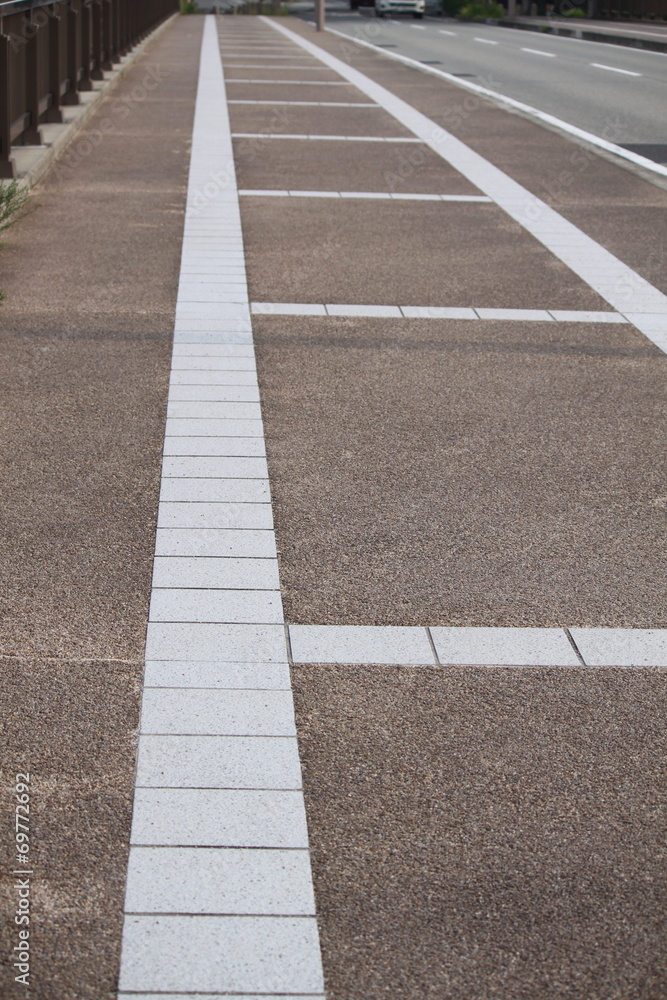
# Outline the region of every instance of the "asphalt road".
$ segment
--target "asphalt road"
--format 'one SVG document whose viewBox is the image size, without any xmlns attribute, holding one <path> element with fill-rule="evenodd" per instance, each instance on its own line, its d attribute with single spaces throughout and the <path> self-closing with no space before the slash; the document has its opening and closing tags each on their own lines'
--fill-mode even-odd
<svg viewBox="0 0 667 1000">
<path fill-rule="evenodd" d="M 416 60 L 427 62 L 448 73 L 461 76 L 500 94 L 527 104 L 618 145 L 648 144 L 662 146 L 662 150 L 643 150 L 641 154 L 660 162 L 667 161 L 667 116 L 664 111 L 667 92 L 667 54 L 657 53 L 528 32 L 506 30 L 495 26 L 429 19 L 419 24 L 410 19 L 381 20 L 374 18 L 370 8 L 358 14 L 334 13 L 329 18 L 329 27 Z"/>
</svg>

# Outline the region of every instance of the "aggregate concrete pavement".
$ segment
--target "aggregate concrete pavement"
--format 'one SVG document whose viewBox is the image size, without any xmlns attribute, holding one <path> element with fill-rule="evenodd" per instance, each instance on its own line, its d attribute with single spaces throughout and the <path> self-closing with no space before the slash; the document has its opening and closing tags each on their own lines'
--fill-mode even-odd
<svg viewBox="0 0 667 1000">
<path fill-rule="evenodd" d="M 14 898 L 5 863 L 3 894 L 10 923 L 4 923 L 2 956 L 5 997 L 112 1000 L 115 995 L 131 809 L 135 751 L 172 332 L 201 22 L 183 19 L 173 24 L 147 50 L 32 195 L 34 212 L 17 225 L 2 252 L 3 451 L 2 570 L 3 613 L 0 634 L 4 703 L 2 812 L 6 831 L 13 827 L 11 791 L 17 772 L 31 773 L 32 914 L 34 931 L 30 990 L 14 982 L 9 957 L 15 943 Z M 150 90 L 144 86 L 148 68 L 155 70 Z"/>
<path fill-rule="evenodd" d="M 381 109 L 361 107 L 304 107 L 279 103 L 273 94 L 272 104 L 267 107 L 262 105 L 252 107 L 244 105 L 231 107 L 232 132 L 241 133 L 261 132 L 269 128 L 274 135 L 288 132 L 324 135 L 342 135 L 380 137 L 409 137 L 408 131 Z M 320 101 L 325 99 L 319 94 Z"/>
<path fill-rule="evenodd" d="M 303 198 L 248 199 L 243 200 L 244 238 L 248 263 L 251 300 L 261 302 L 365 303 L 547 309 L 604 310 L 607 303 L 495 205 L 474 203 L 391 202 L 353 199 L 333 202 Z M 287 188 L 297 186 L 287 177 Z"/>
<path fill-rule="evenodd" d="M 614 670 L 368 667 L 311 664 L 294 668 L 294 685 L 327 990 L 330 1000 L 448 998 L 583 1000 L 652 1000 L 665 995 L 664 935 L 664 866 L 658 817 L 665 810 L 661 760 L 664 750 L 665 676 L 650 671 L 628 674 Z"/>
<path fill-rule="evenodd" d="M 31 890 L 31 989 L 14 983 L 11 965 L 17 930 L 13 923 L 16 901 L 11 880 L 3 873 L 3 913 L 10 923 L 2 928 L 3 997 L 114 1000 L 132 803 L 136 729 L 138 725 L 142 667 L 141 662 L 14 656 L 0 659 L 4 694 L 2 750 L 5 830 L 10 831 L 9 797 L 16 775 L 28 771 L 31 777 L 30 855 L 33 874 Z M 6 860 L 15 868 L 9 831 L 4 839 Z"/>
<path fill-rule="evenodd" d="M 286 618 L 304 624 L 584 626 L 664 627 L 664 576 L 657 555 L 663 544 L 664 512 L 656 501 L 664 481 L 662 433 L 663 391 L 659 351 L 622 325 L 508 323 L 463 321 L 254 317 Z"/>
<path fill-rule="evenodd" d="M 660 776 L 665 672 L 652 669 L 349 666 L 317 663 L 293 667 L 295 732 L 279 592 L 235 589 L 275 556 L 247 296 L 284 305 L 324 303 L 587 310 L 621 318 L 602 297 L 494 204 L 243 196 L 211 179 L 232 152 L 207 41 L 190 178 L 193 212 L 182 264 L 163 501 L 159 559 L 173 575 L 151 626 L 137 804 L 158 803 L 132 847 L 131 901 L 122 997 L 166 995 L 321 997 L 304 824 L 273 807 L 238 806 L 269 788 L 293 804 L 301 794 L 294 732 L 299 739 L 328 1000 L 393 997 L 655 1000 L 666 993 L 660 942 Z M 105 109 L 114 126 L 102 142 L 37 189 L 38 212 L 20 223 L 3 253 L 8 396 L 6 468 L 12 503 L 4 511 L 8 610 L 1 647 L 9 718 L 6 787 L 30 764 L 34 796 L 34 997 L 111 1000 L 116 994 L 140 685 L 149 602 L 169 366 L 202 21 L 183 17 L 144 55 L 165 71 L 156 90 L 131 104 L 141 61 L 114 95 L 131 113 Z M 664 627 L 664 469 L 659 436 L 664 425 L 663 353 L 630 322 L 486 319 L 271 316 L 252 317 L 284 605 L 287 623 Z M 544 183 L 561 183 L 554 206 L 657 285 L 666 193 L 596 157 L 570 183 L 560 176 L 575 149 L 565 140 L 480 101 L 461 116 L 462 91 L 370 53 L 345 50 L 345 59 L 434 119 L 459 114 L 456 135 L 545 200 Z M 230 100 L 272 100 L 272 106 L 229 105 L 233 131 L 273 132 L 287 113 L 294 133 L 353 135 L 356 126 L 405 133 L 384 109 L 295 108 L 293 100 L 368 100 L 260 18 L 218 18 L 225 72 Z M 239 189 L 480 195 L 480 188 L 423 144 L 267 138 L 234 141 Z M 232 853 L 246 881 L 220 874 Z M 269 47 L 296 57 L 275 70 Z M 243 829 L 277 838 L 238 844 Z M 341 55 L 340 40 L 323 34 L 321 48 Z M 311 40 L 312 28 L 290 19 L 288 28 Z M 256 909 L 263 891 L 274 909 Z"/>
<path fill-rule="evenodd" d="M 260 190 L 277 189 L 351 191 L 478 195 L 478 189 L 430 150 L 423 147 L 399 144 L 357 144 L 337 142 L 308 142 L 286 139 L 281 142 L 279 158 L 259 156 L 262 146 L 235 139 L 235 158 L 239 188 Z M 335 100 L 349 99 L 336 92 Z M 355 92 L 351 97 L 355 100 L 362 96 Z M 299 99 L 311 99 L 312 95 L 306 96 L 299 95 Z"/>
</svg>

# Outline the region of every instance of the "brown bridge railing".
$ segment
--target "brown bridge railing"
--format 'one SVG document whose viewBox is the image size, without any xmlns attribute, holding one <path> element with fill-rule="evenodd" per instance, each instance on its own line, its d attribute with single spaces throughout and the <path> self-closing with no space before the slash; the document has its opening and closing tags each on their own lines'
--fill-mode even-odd
<svg viewBox="0 0 667 1000">
<path fill-rule="evenodd" d="M 78 104 L 80 92 L 93 89 L 93 81 L 103 79 L 104 74 L 163 20 L 178 10 L 177 0 L 12 0 L 0 3 L 0 178 L 13 177 L 11 145 L 41 145 L 40 123 L 62 122 L 62 106 Z"/>
</svg>

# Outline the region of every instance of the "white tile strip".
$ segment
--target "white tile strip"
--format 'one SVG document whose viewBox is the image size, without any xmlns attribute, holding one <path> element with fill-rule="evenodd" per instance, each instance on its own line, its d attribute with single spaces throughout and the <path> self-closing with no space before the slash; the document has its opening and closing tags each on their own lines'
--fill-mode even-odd
<svg viewBox="0 0 667 1000">
<path fill-rule="evenodd" d="M 281 70 L 290 69 L 294 69 L 301 72 L 305 71 L 322 72 L 321 66 L 302 65 L 296 66 L 264 63 L 258 64 L 252 64 L 237 62 L 233 63 L 227 60 L 228 69 L 232 70 L 253 68 L 251 69 L 277 69 Z M 287 58 L 285 57 L 274 57 L 277 58 Z"/>
<path fill-rule="evenodd" d="M 469 147 L 401 99 L 357 70 L 273 20 L 263 17 L 264 23 L 291 40 L 381 106 L 399 122 L 488 196 L 557 257 L 659 348 L 667 353 L 667 296 L 549 206 Z M 378 49 L 361 40 L 360 45 Z"/>
<path fill-rule="evenodd" d="M 240 214 L 224 83 L 214 17 L 205 18 L 176 317 L 149 623 L 134 810 L 126 894 L 119 996 L 192 995 L 324 997 L 322 973 L 295 726 L 245 270 Z"/>
<path fill-rule="evenodd" d="M 460 666 L 466 665 L 531 667 L 550 666 L 558 667 L 599 666 L 622 667 L 667 667 L 667 629 L 569 629 L 553 628 L 487 627 L 345 626 L 289 625 L 293 663 L 333 663 Z"/>
<path fill-rule="evenodd" d="M 657 629 L 635 630 L 636 629 L 572 628 L 571 633 L 586 663 L 597 666 L 615 665 L 620 666 L 652 666 L 667 667 L 667 630 Z"/>
<path fill-rule="evenodd" d="M 235 80 L 228 76 L 227 83 L 248 83 L 252 84 L 261 83 L 280 84 L 290 87 L 350 87 L 349 83 L 345 83 L 340 80 L 247 80 L 245 79 Z"/>
<path fill-rule="evenodd" d="M 535 628 L 495 628 L 435 627 L 430 630 L 439 660 L 443 663 L 455 665 L 477 663 L 503 665 L 566 666 L 578 666 L 580 662 L 563 629 Z"/>
<path fill-rule="evenodd" d="M 628 319 L 616 312 L 570 311 L 526 309 L 498 309 L 455 307 L 381 305 L 371 304 L 328 304 L 252 302 L 250 306 L 252 314 L 273 316 L 286 315 L 298 316 L 365 317 L 428 319 L 456 319 L 510 321 L 604 323 L 629 323 Z"/>
<path fill-rule="evenodd" d="M 282 197 L 313 198 L 352 199 L 403 200 L 457 202 L 480 202 L 488 203 L 492 200 L 488 196 L 480 195 L 432 194 L 413 193 L 400 194 L 385 192 L 355 191 L 285 190 L 271 189 L 267 190 L 239 189 L 239 195 L 246 197 Z"/>
<path fill-rule="evenodd" d="M 435 659 L 426 629 L 418 627 L 403 627 L 290 625 L 289 630 L 294 663 L 363 663 L 435 664 Z"/>
<path fill-rule="evenodd" d="M 357 102 L 328 102 L 306 101 L 280 100 L 272 99 L 274 100 L 228 100 L 228 105 L 268 105 L 272 107 L 281 106 L 324 107 L 378 108 L 378 105 L 369 102 L 365 103 Z"/>
<path fill-rule="evenodd" d="M 292 133 L 271 133 L 267 132 L 251 133 L 235 133 L 231 136 L 236 139 L 247 138 L 251 139 L 256 138 L 267 140 L 296 140 L 329 141 L 370 142 L 395 143 L 421 143 L 420 139 L 404 137 L 361 136 L 314 134 Z"/>
<path fill-rule="evenodd" d="M 197 993 L 196 995 L 170 992 L 169 994 L 141 993 L 123 993 L 118 994 L 119 1000 L 321 1000 L 321 996 L 299 994 L 298 997 L 294 994 L 261 994 L 226 994 Z"/>
<path fill-rule="evenodd" d="M 275 85 L 277 84 L 295 86 L 349 86 L 347 82 L 337 81 L 283 80 L 267 79 L 247 79 L 243 78 L 239 79 L 227 78 L 227 84 L 246 84 L 250 85 L 263 84 Z"/>
<path fill-rule="evenodd" d="M 302 1000 L 304 993 L 322 998 L 322 978 L 317 927 L 314 917 L 183 915 L 128 915 L 125 920 L 120 995 L 153 993 L 185 995 L 189 1000 L 202 994 L 242 994 L 245 1000 L 249 993 L 260 994 L 263 1000 L 272 995 L 287 996 L 295 994 Z"/>
</svg>

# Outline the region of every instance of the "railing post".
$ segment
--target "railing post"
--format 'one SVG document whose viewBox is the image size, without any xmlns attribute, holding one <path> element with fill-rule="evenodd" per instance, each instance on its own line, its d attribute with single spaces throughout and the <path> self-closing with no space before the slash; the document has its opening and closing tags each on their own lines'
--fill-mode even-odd
<svg viewBox="0 0 667 1000">
<path fill-rule="evenodd" d="M 23 134 L 23 143 L 27 145 L 43 145 L 43 139 L 39 128 L 40 110 L 40 88 L 39 84 L 40 74 L 38 47 L 38 40 L 40 29 L 39 24 L 32 18 L 32 10 L 29 22 L 34 29 L 32 36 L 28 38 L 26 46 L 25 68 L 26 109 L 29 116 L 29 124 Z"/>
<path fill-rule="evenodd" d="M 81 91 L 90 91 L 94 89 L 92 71 L 93 52 L 92 47 L 92 0 L 83 0 L 80 12 L 81 21 L 80 26 L 81 59 L 82 75 L 77 88 Z"/>
<path fill-rule="evenodd" d="M 54 9 L 49 16 L 48 33 L 48 85 L 52 101 L 45 115 L 45 121 L 51 122 L 62 123 L 63 119 L 61 108 L 61 87 L 63 80 L 61 53 L 61 19 L 58 7 L 54 5 Z"/>
<path fill-rule="evenodd" d="M 67 4 L 65 29 L 67 34 L 67 65 L 66 70 L 68 81 L 67 89 L 62 97 L 62 105 L 75 105 L 81 103 L 78 92 L 79 86 L 79 75 L 81 63 L 80 31 L 81 25 L 81 16 L 71 3 Z"/>
<path fill-rule="evenodd" d="M 104 60 L 103 27 L 103 21 L 101 4 L 100 0 L 92 0 L 91 5 L 92 29 L 92 43 L 91 47 L 93 68 L 91 71 L 91 76 L 93 80 L 104 80 L 104 74 L 103 64 Z"/>
<path fill-rule="evenodd" d="M 113 11 L 112 0 L 102 0 L 101 7 L 101 14 L 104 58 L 102 64 L 102 69 L 106 71 L 113 70 L 114 56 Z"/>
<path fill-rule="evenodd" d="M 124 6 L 122 0 L 113 0 L 114 9 L 113 24 L 114 50 L 116 62 L 120 62 L 124 54 L 123 43 L 123 22 Z"/>
<path fill-rule="evenodd" d="M 11 155 L 11 94 L 10 53 L 10 39 L 3 33 L 3 26 L 2 19 L 0 19 L 0 178 L 13 178 L 15 174 L 15 167 Z"/>
</svg>

